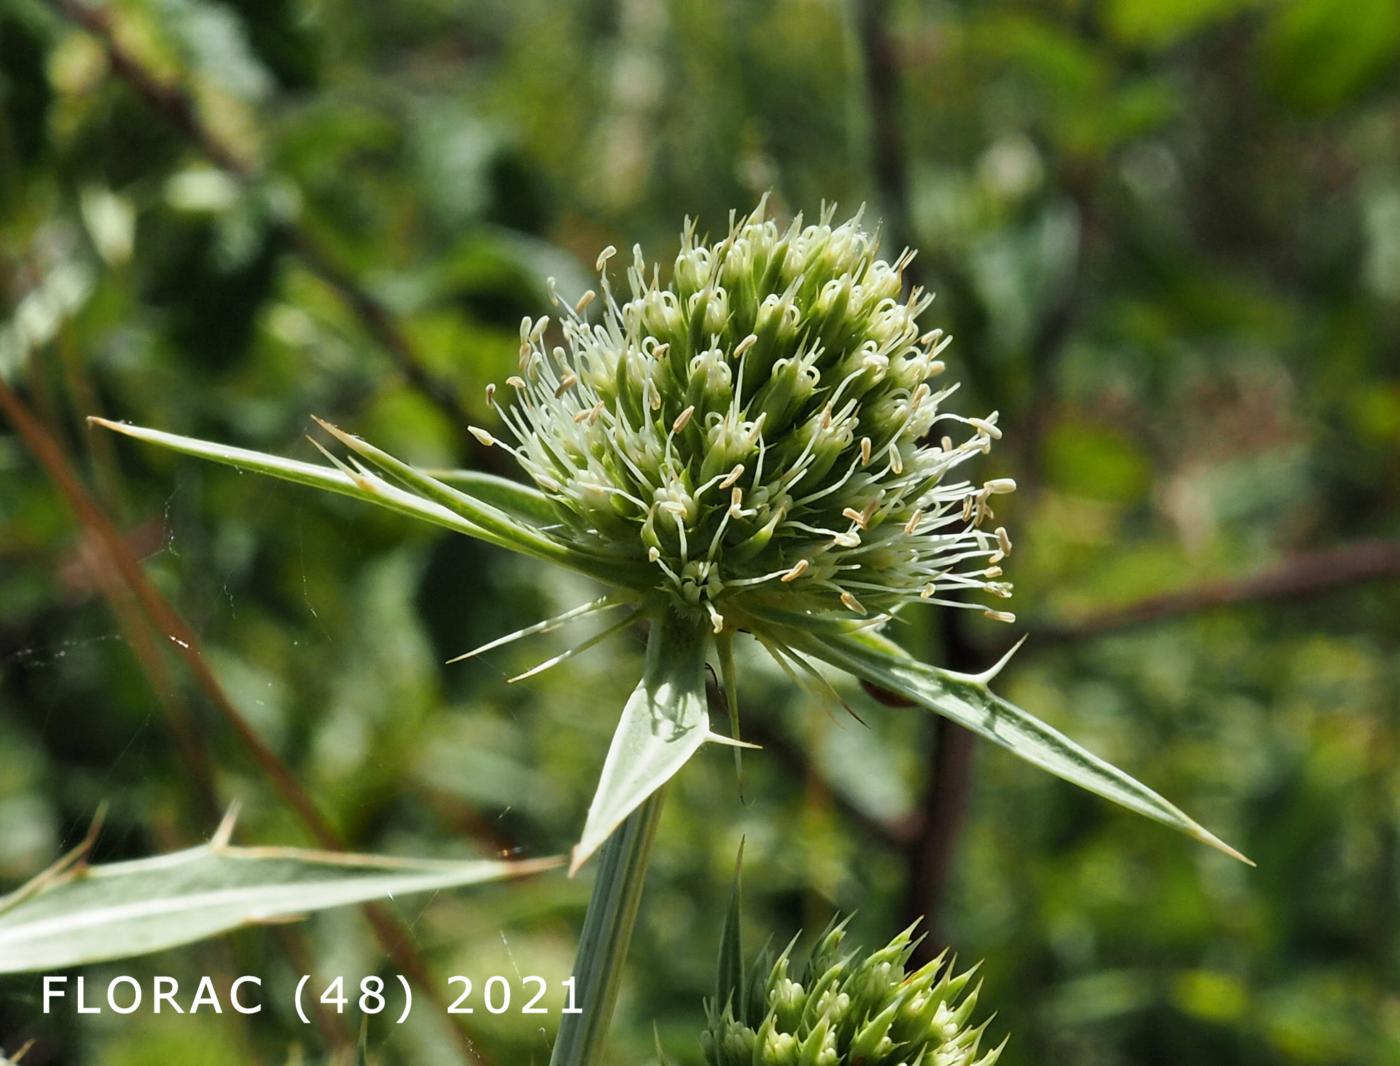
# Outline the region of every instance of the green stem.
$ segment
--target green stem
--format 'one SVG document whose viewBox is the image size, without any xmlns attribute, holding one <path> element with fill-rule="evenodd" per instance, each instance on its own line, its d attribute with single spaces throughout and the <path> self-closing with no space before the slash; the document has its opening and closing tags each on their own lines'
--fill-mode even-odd
<svg viewBox="0 0 1400 1066">
<path fill-rule="evenodd" d="M 574 971 L 580 1013 L 564 1015 L 550 1061 L 551 1066 L 598 1066 L 602 1061 L 602 1051 L 621 984 L 622 972 L 639 908 L 651 847 L 659 818 L 664 790 L 657 790 L 623 821 L 600 852 L 596 882 L 586 915 Z"/>
</svg>

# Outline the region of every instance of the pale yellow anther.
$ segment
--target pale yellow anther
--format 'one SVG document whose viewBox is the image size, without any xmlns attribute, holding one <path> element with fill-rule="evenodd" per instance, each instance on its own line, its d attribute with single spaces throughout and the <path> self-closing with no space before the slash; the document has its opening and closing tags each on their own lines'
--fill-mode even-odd
<svg viewBox="0 0 1400 1066">
<path fill-rule="evenodd" d="M 516 390 L 524 390 L 527 386 L 526 382 L 521 376 L 513 375 L 506 379 L 506 383 Z"/>
<path fill-rule="evenodd" d="M 555 398 L 560 398 L 571 388 L 578 383 L 578 378 L 574 373 L 568 372 L 564 376 L 554 391 Z"/>
<path fill-rule="evenodd" d="M 872 458 L 873 444 L 869 437 L 863 437 L 860 442 L 861 466 L 868 466 Z"/>
<path fill-rule="evenodd" d="M 1012 612 L 992 610 L 987 610 L 983 612 L 985 617 L 995 621 L 1007 623 L 1014 623 L 1016 620 L 1016 615 Z"/>
<path fill-rule="evenodd" d="M 727 489 L 735 485 L 744 472 L 745 468 L 744 464 L 741 463 L 736 465 L 726 477 L 719 483 L 719 487 L 723 489 Z"/>
<path fill-rule="evenodd" d="M 854 523 L 864 529 L 867 523 L 867 518 L 862 512 L 850 507 L 845 507 L 842 512 L 842 516 L 847 518 Z"/>
<path fill-rule="evenodd" d="M 613 245 L 608 245 L 599 254 L 595 262 L 595 269 L 601 272 L 605 267 L 608 261 L 617 253 L 617 249 Z"/>
<path fill-rule="evenodd" d="M 809 561 L 803 557 L 780 578 L 781 582 L 786 583 L 791 583 L 801 576 L 809 567 Z"/>
<path fill-rule="evenodd" d="M 672 424 L 672 433 L 680 433 L 688 425 L 694 413 L 695 409 L 693 405 L 686 407 L 677 417 Z"/>
<path fill-rule="evenodd" d="M 984 484 L 984 491 L 992 495 L 1013 493 L 1016 489 L 1016 482 L 1010 478 L 999 478 L 990 480 Z"/>
<path fill-rule="evenodd" d="M 868 613 L 866 609 L 857 599 L 853 594 L 848 591 L 843 591 L 840 598 L 842 603 L 849 609 L 854 612 L 863 616 Z"/>
<path fill-rule="evenodd" d="M 497 386 L 493 383 L 488 383 L 485 388 L 485 400 L 488 406 L 493 405 Z"/>
<path fill-rule="evenodd" d="M 922 509 L 916 509 L 903 527 L 905 533 L 912 536 L 916 534 L 919 523 L 924 515 Z"/>
<path fill-rule="evenodd" d="M 994 440 L 1001 440 L 1003 435 L 1000 429 L 993 423 L 977 417 L 968 418 L 969 423 L 984 434 Z"/>
<path fill-rule="evenodd" d="M 581 315 L 586 308 L 591 304 L 596 297 L 595 291 L 590 289 L 584 292 L 574 306 L 575 314 Z"/>
<path fill-rule="evenodd" d="M 489 447 L 497 444 L 496 440 L 490 433 L 483 429 L 473 426 L 469 426 L 469 432 L 483 445 Z"/>
<path fill-rule="evenodd" d="M 742 356 L 758 339 L 756 334 L 750 333 L 739 342 L 733 350 L 732 357 L 736 359 Z"/>
<path fill-rule="evenodd" d="M 1012 548 L 1012 543 L 1006 528 L 998 526 L 995 530 L 995 535 L 997 539 L 1002 553 L 1005 555 L 1011 554 Z"/>
<path fill-rule="evenodd" d="M 596 423 L 598 419 L 605 407 L 604 401 L 600 401 L 591 407 L 577 413 L 573 416 L 573 420 L 576 424 L 580 424 L 586 421 L 591 425 Z"/>
</svg>

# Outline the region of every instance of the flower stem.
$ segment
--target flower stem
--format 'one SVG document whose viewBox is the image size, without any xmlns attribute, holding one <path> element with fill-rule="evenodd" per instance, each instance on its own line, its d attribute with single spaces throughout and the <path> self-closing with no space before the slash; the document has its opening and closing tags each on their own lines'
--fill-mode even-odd
<svg viewBox="0 0 1400 1066">
<path fill-rule="evenodd" d="M 656 791 L 622 822 L 600 852 L 596 882 L 586 915 L 574 970 L 580 1013 L 564 1014 L 549 1066 L 598 1066 L 602 1061 L 602 1051 L 620 987 L 623 968 L 640 903 L 651 848 L 662 804 L 663 790 Z"/>
</svg>

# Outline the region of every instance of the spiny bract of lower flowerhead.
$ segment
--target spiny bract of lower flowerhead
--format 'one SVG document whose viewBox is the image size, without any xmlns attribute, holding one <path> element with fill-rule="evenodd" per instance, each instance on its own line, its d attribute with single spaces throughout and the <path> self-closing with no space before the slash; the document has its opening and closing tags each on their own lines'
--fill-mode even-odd
<svg viewBox="0 0 1400 1066">
<path fill-rule="evenodd" d="M 877 952 L 843 951 L 844 925 L 838 925 L 822 935 L 806 967 L 797 978 L 791 974 L 790 946 L 776 960 L 760 957 L 753 969 L 743 1004 L 709 1004 L 709 1019 L 701 1040 L 707 1066 L 993 1066 L 1002 1047 L 979 1052 L 987 1022 L 970 1024 L 979 990 L 968 988 L 973 971 L 957 974 L 943 956 L 911 973 L 905 970 L 915 944 L 907 930 Z"/>
<path fill-rule="evenodd" d="M 1000 437 L 995 416 L 968 418 L 941 409 L 954 387 L 938 387 L 947 336 L 916 321 L 932 299 L 920 290 L 904 295 L 902 273 L 913 255 L 907 252 L 891 263 L 877 257 L 877 239 L 862 228 L 860 214 L 836 226 L 828 209 L 815 224 L 776 225 L 762 203 L 716 243 L 705 243 L 687 221 L 669 280 L 635 248 L 625 298 L 615 295 L 609 280 L 610 247 L 599 256 L 602 315 L 590 319 L 591 289 L 573 307 L 559 300 L 563 345 L 548 345 L 549 318 L 522 322 L 520 369 L 506 382 L 514 396 L 499 406 L 495 386 L 487 390 L 514 443 L 474 427 L 482 442 L 505 444 L 559 511 L 558 536 L 584 552 L 647 562 L 650 584 L 724 628 L 726 610 L 768 598 L 788 611 L 836 611 L 875 618 L 918 600 L 969 606 L 947 595 L 972 588 L 1009 596 L 997 565 L 1011 546 L 1004 529 L 990 530 L 990 496 L 1015 488 L 1006 478 L 977 485 L 951 478 L 952 470 Z"/>
</svg>

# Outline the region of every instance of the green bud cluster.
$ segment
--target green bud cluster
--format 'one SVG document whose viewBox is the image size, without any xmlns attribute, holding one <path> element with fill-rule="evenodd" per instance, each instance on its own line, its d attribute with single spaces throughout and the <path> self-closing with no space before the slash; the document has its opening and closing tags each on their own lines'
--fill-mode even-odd
<svg viewBox="0 0 1400 1066">
<path fill-rule="evenodd" d="M 979 1056 L 986 1023 L 971 1024 L 979 991 L 969 987 L 974 970 L 957 974 L 944 955 L 911 973 L 906 968 L 916 942 L 908 929 L 877 952 L 843 951 L 844 922 L 824 932 L 799 978 L 792 977 L 791 945 L 775 958 L 759 956 L 743 989 L 724 1004 L 708 1002 L 708 1023 L 701 1040 L 707 1066 L 993 1066 L 1005 1043 Z"/>
<path fill-rule="evenodd" d="M 969 419 L 941 408 L 956 386 L 936 387 L 948 338 L 938 329 L 923 331 L 916 320 L 932 298 L 917 289 L 904 296 L 902 273 L 913 254 L 886 263 L 858 216 L 836 226 L 827 210 L 816 224 L 778 227 L 761 204 L 714 244 L 704 242 L 688 222 L 668 280 L 635 248 L 625 300 L 614 296 L 608 271 L 612 247 L 599 256 L 602 315 L 590 320 L 591 289 L 573 307 L 559 301 L 563 345 L 548 345 L 549 318 L 522 323 L 520 371 L 507 380 L 515 399 L 496 409 L 515 443 L 473 428 L 485 444 L 504 443 L 556 507 L 560 523 L 550 533 L 586 553 L 651 564 L 646 592 L 661 587 L 681 606 L 706 611 L 717 633 L 726 628 L 725 613 L 765 597 L 786 610 L 833 611 L 882 617 L 913 600 L 972 606 L 945 596 L 973 589 L 1009 596 L 997 565 L 1011 547 L 1005 530 L 988 531 L 992 496 L 1015 488 L 1006 478 L 979 485 L 950 479 L 952 470 L 1000 437 L 995 415 Z"/>
</svg>

